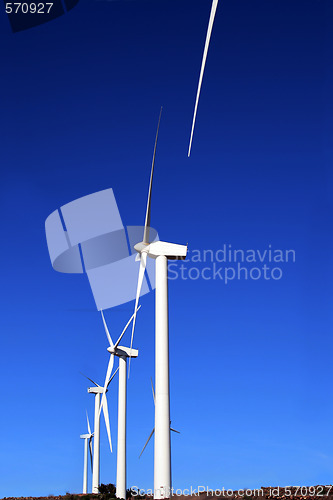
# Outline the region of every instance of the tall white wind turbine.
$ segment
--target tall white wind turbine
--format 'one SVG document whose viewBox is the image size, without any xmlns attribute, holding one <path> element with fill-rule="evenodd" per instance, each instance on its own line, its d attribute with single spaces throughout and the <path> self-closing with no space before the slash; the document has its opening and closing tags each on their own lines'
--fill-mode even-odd
<svg viewBox="0 0 333 500">
<path fill-rule="evenodd" d="M 140 458 L 149 442 L 155 431 L 155 429 L 154 427 L 148 438 L 139 456 L 139 458 Z M 151 379 L 152 396 L 153 394 L 154 406 L 155 404 L 155 393 L 153 383 Z M 179 434 L 180 432 L 171 427 L 171 420 L 170 423 L 170 429 L 171 431 Z"/>
<path fill-rule="evenodd" d="M 138 243 L 134 247 L 138 254 L 140 265 L 133 321 L 131 345 L 132 347 L 136 315 L 147 259 L 149 257 L 155 260 L 156 279 L 155 304 L 155 382 L 156 386 L 155 401 L 155 437 L 154 460 L 154 499 L 171 498 L 171 458 L 170 435 L 170 405 L 169 382 L 169 338 L 168 315 L 168 259 L 185 259 L 187 254 L 187 246 L 160 241 L 150 243 L 149 234 L 151 211 L 151 201 L 152 187 L 156 150 L 161 114 L 160 112 L 155 142 L 151 172 L 147 206 L 143 238 L 142 242 Z"/>
<path fill-rule="evenodd" d="M 80 439 L 84 439 L 84 459 L 83 480 L 83 493 L 85 494 L 87 493 L 88 479 L 88 445 L 89 447 L 90 455 L 91 467 L 93 466 L 92 459 L 92 438 L 94 434 L 91 431 L 88 415 L 86 412 L 88 432 L 87 434 L 80 435 Z"/>
<path fill-rule="evenodd" d="M 127 357 L 138 357 L 138 351 L 127 347 L 119 346 L 120 342 L 131 322 L 134 318 L 134 314 L 132 315 L 115 344 L 113 344 L 104 316 L 103 311 L 101 311 L 105 331 L 109 341 L 110 347 L 107 349 L 110 354 L 110 358 L 106 376 L 102 401 L 102 405 L 105 397 L 107 382 L 111 374 L 114 362 L 114 356 L 119 357 L 119 379 L 118 402 L 118 427 L 117 450 L 117 466 L 116 489 L 116 497 L 122 499 L 126 499 L 126 414 L 127 392 Z M 137 308 L 140 309 L 141 305 Z"/>
<path fill-rule="evenodd" d="M 94 387 L 88 387 L 88 393 L 95 394 L 95 402 L 94 425 L 94 442 L 93 465 L 92 493 L 98 493 L 100 473 L 100 395 L 107 392 L 107 388 L 118 370 L 118 368 L 114 373 L 111 378 L 109 377 L 106 383 L 106 388 L 99 385 L 91 379 L 87 377 L 94 385 Z M 112 445 L 107 400 L 105 396 L 102 401 L 102 405 L 108 438 L 110 449 L 112 453 Z"/>
</svg>

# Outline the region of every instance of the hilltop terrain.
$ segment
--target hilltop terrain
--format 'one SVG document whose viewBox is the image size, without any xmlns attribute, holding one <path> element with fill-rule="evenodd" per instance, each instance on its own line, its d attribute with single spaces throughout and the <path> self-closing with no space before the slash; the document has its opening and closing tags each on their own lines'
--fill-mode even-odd
<svg viewBox="0 0 333 500">
<path fill-rule="evenodd" d="M 310 500 L 314 499 L 333 500 L 333 486 L 327 486 L 318 485 L 309 487 L 262 487 L 254 490 L 244 489 L 234 491 L 228 490 L 223 491 L 216 490 L 214 494 L 204 492 L 199 494 L 187 495 L 174 494 L 173 498 L 181 500 L 204 500 L 208 499 L 215 500 L 228 499 L 232 500 L 241 499 L 250 499 L 257 500 L 261 499 L 280 500 Z M 99 494 L 71 494 L 67 494 L 62 496 L 32 497 L 5 497 L 1 500 L 111 500 L 116 498 L 109 493 Z M 152 497 L 148 495 L 138 496 L 128 496 L 128 500 L 152 500 Z"/>
</svg>

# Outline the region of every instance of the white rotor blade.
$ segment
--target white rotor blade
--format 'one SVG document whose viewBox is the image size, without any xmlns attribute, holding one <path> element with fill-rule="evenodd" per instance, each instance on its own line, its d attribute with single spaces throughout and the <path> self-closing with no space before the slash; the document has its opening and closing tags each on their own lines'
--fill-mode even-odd
<svg viewBox="0 0 333 500">
<path fill-rule="evenodd" d="M 105 396 L 104 402 L 102 404 L 104 416 L 108 438 L 111 452 L 112 454 L 112 445 L 111 434 L 109 418 L 107 400 Z"/>
<path fill-rule="evenodd" d="M 87 410 L 86 412 L 87 423 L 88 429 L 88 433 L 91 434 L 91 430 L 89 420 Z"/>
<path fill-rule="evenodd" d="M 105 330 L 107 336 L 111 347 L 113 347 L 114 346 L 108 329 L 105 319 L 104 314 L 102 309 L 101 312 L 101 313 L 104 326 Z"/>
<path fill-rule="evenodd" d="M 119 369 L 119 367 L 118 367 L 111 377 L 107 385 L 107 388 L 118 371 Z"/>
<path fill-rule="evenodd" d="M 155 427 L 150 434 L 139 456 L 139 458 L 140 458 L 144 451 L 146 447 L 154 433 L 155 429 Z"/>
<path fill-rule="evenodd" d="M 112 353 L 111 352 L 109 361 L 106 375 L 105 380 L 102 396 L 102 399 L 101 404 L 99 410 L 99 416 L 100 416 L 101 411 L 104 401 L 106 398 L 106 394 L 108 383 L 110 379 L 111 373 L 113 368 L 114 360 L 114 354 Z"/>
<path fill-rule="evenodd" d="M 149 233 L 150 223 L 151 205 L 151 201 L 152 187 L 154 168 L 156 152 L 158 136 L 161 118 L 162 110 L 163 108 L 161 107 L 156 134 L 155 141 L 153 156 L 151 171 L 149 189 L 147 204 L 145 222 L 143 239 L 143 243 L 148 244 L 149 244 Z"/>
<path fill-rule="evenodd" d="M 140 259 L 140 266 L 138 280 L 136 298 L 133 320 L 132 331 L 130 349 L 129 361 L 129 365 L 128 378 L 130 373 L 131 351 L 133 343 L 133 339 L 136 320 L 136 316 L 138 308 L 138 303 L 141 292 L 142 285 L 146 266 L 147 257 L 147 253 L 145 252 L 141 252 Z"/>
<path fill-rule="evenodd" d="M 151 385 L 154 402 L 155 405 L 155 393 L 153 383 L 153 381 L 151 377 Z"/>
<path fill-rule="evenodd" d="M 201 67 L 197 92 L 195 105 L 193 117 L 191 133 L 189 146 L 188 153 L 188 157 L 190 156 L 194 130 L 195 124 L 198 105 L 200 94 L 203 77 L 207 56 L 211 35 L 215 16 L 218 2 L 218 0 L 213 0 L 208 27 L 205 44 Z"/>
<path fill-rule="evenodd" d="M 90 455 L 91 469 L 93 469 L 93 459 L 92 444 L 92 435 L 89 439 L 89 447 Z"/>
<path fill-rule="evenodd" d="M 135 314 L 134 312 L 130 319 L 127 323 L 122 332 L 120 336 L 114 345 L 114 349 L 116 349 L 118 346 L 121 340 L 127 329 L 134 317 L 136 313 L 141 307 L 141 304 L 136 310 Z"/>
<path fill-rule="evenodd" d="M 80 372 L 83 376 L 93 383 L 96 387 L 100 387 L 98 384 L 88 377 L 81 372 Z"/>
</svg>

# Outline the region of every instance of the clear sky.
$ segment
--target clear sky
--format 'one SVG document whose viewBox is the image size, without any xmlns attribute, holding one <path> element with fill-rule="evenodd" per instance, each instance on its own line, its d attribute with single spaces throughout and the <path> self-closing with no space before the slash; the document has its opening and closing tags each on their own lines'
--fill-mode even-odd
<svg viewBox="0 0 333 500">
<path fill-rule="evenodd" d="M 43 222 L 52 211 L 79 197 L 112 187 L 125 225 L 143 225 L 154 137 L 160 106 L 164 105 L 155 171 L 151 222 L 163 240 L 189 245 L 189 261 L 185 265 L 184 279 L 170 280 L 171 425 L 182 433 L 172 436 L 173 487 L 249 488 L 272 485 L 303 485 L 331 483 L 333 475 L 332 262 L 332 68 L 332 8 L 323 0 L 220 0 L 207 61 L 191 157 L 186 156 L 199 71 L 211 4 L 210 0 L 82 0 L 70 12 L 49 23 L 13 34 L 4 10 L 0 11 L 1 165 L 2 258 L 1 275 L 1 329 L 0 496 L 43 495 L 82 491 L 83 443 L 78 436 L 86 432 L 85 409 L 93 420 L 93 401 L 81 372 L 102 384 L 108 362 L 107 341 L 86 276 L 62 275 L 51 269 Z M 132 363 L 128 392 L 128 486 L 153 487 L 153 441 L 139 461 L 138 456 L 152 428 L 155 416 L 149 378 L 154 375 L 154 293 L 143 297 L 138 318 L 134 345 L 141 353 Z M 295 259 L 283 262 L 266 262 L 267 267 L 281 269 L 281 279 L 222 279 L 224 266 L 236 268 L 238 263 L 220 263 L 223 247 L 244 250 L 294 250 Z M 115 482 L 116 454 L 110 455 L 103 422 L 101 442 L 101 482 Z M 105 312 L 111 333 L 115 339 L 133 311 L 133 302 Z M 113 381 L 108 395 L 113 439 L 116 445 L 117 379 Z M 193 262 L 206 249 L 214 251 L 214 262 Z M 264 264 L 258 261 L 242 263 L 249 271 Z M 223 269 L 213 280 L 213 267 Z"/>
</svg>

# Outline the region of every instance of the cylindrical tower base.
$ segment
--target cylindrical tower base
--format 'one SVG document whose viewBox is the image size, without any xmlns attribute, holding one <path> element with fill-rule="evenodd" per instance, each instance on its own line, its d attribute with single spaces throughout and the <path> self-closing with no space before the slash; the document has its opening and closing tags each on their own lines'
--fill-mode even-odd
<svg viewBox="0 0 333 500">
<path fill-rule="evenodd" d="M 85 494 L 87 493 L 88 475 L 88 440 L 86 437 L 84 440 L 84 463 L 83 482 L 83 493 Z"/>
<path fill-rule="evenodd" d="M 154 458 L 154 499 L 171 498 L 171 458 L 170 435 L 170 407 L 169 384 L 169 343 L 168 320 L 168 262 L 166 256 L 158 256 L 156 259 L 156 304 L 155 345 L 155 435 Z"/>
<path fill-rule="evenodd" d="M 94 428 L 94 442 L 93 465 L 93 470 L 92 489 L 92 493 L 99 493 L 99 480 L 100 470 L 99 472 L 100 466 L 100 415 L 99 411 L 100 403 L 100 393 L 95 393 L 95 405 Z"/>
<path fill-rule="evenodd" d="M 126 402 L 127 380 L 127 361 L 126 357 L 119 357 L 119 380 L 118 403 L 118 428 L 117 451 L 117 467 L 116 490 L 116 497 L 122 499 L 126 500 Z"/>
</svg>

